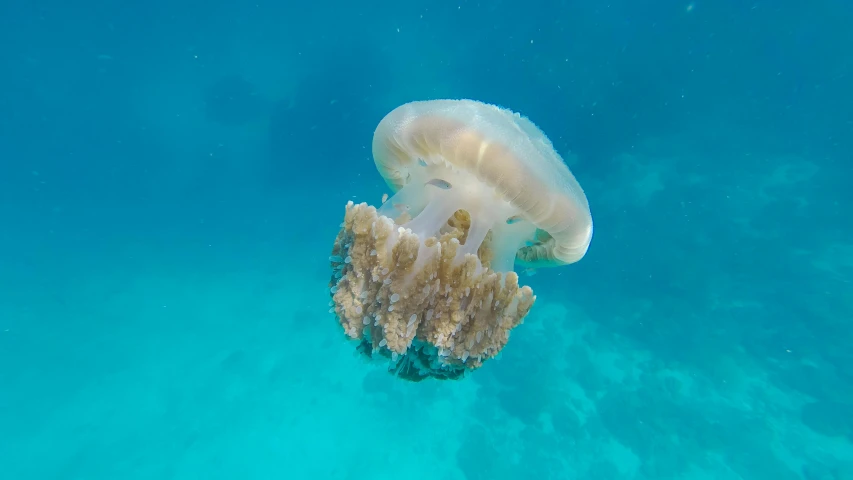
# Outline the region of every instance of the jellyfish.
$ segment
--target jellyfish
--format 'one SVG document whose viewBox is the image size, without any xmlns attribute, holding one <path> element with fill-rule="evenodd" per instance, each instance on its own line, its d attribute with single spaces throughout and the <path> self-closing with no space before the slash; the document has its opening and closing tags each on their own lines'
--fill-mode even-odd
<svg viewBox="0 0 853 480">
<path fill-rule="evenodd" d="M 521 324 L 536 300 L 531 287 L 520 285 L 515 267 L 536 268 L 566 265 L 579 261 L 589 249 L 594 226 L 585 192 L 544 133 L 527 118 L 505 108 L 471 100 L 434 100 L 411 102 L 398 107 L 382 118 L 374 133 L 372 150 L 375 166 L 394 194 L 378 206 L 349 201 L 331 253 L 330 308 L 348 338 L 355 342 L 357 351 L 369 358 L 386 362 L 391 373 L 407 380 L 458 379 L 497 355 L 507 344 L 511 331 Z"/>
</svg>

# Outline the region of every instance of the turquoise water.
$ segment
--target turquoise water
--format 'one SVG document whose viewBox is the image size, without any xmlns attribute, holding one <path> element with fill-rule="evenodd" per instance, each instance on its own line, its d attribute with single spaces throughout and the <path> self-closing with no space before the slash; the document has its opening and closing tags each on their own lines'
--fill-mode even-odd
<svg viewBox="0 0 853 480">
<path fill-rule="evenodd" d="M 853 222 L 849 217 L 853 176 L 852 7 L 844 2 L 639 2 L 610 2 L 235 2 L 0 2 L 0 428 L 0 479 L 524 479 L 853 480 Z M 537 295 L 536 305 L 499 356 L 459 380 L 408 382 L 387 373 L 385 364 L 363 361 L 329 310 L 330 253 L 348 200 L 378 205 L 388 189 L 371 161 L 372 133 L 385 114 L 406 101 L 466 97 L 505 106 L 528 116 L 549 136 L 588 196 L 596 230 L 587 256 L 575 265 L 518 273 Z"/>
</svg>

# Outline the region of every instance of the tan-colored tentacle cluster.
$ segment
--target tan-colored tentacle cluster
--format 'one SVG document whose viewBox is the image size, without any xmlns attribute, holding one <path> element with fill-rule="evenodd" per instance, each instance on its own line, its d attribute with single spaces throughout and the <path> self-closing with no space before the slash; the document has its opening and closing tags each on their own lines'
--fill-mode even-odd
<svg viewBox="0 0 853 480">
<path fill-rule="evenodd" d="M 364 203 L 356 205 L 349 201 L 342 227 L 336 239 L 330 259 L 333 271 L 330 287 L 334 312 L 348 337 L 359 342 L 359 350 L 369 357 L 380 355 L 391 360 L 391 369 L 401 377 L 413 380 L 428 378 L 459 378 L 466 371 L 479 368 L 484 361 L 495 356 L 508 341 L 510 331 L 522 322 L 535 300 L 532 289 L 518 286 L 518 277 L 514 272 L 498 273 L 485 267 L 478 257 L 470 254 L 456 261 L 457 248 L 464 239 L 471 220 L 458 211 L 437 236 L 423 239 L 394 223 L 392 219 L 379 215 L 375 208 Z M 487 241 L 478 253 L 483 257 L 488 251 Z"/>
</svg>

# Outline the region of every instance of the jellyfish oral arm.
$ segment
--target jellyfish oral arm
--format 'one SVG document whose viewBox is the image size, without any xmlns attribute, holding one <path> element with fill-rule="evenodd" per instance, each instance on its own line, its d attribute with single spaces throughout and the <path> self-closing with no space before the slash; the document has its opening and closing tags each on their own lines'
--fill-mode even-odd
<svg viewBox="0 0 853 480">
<path fill-rule="evenodd" d="M 404 213 L 408 214 L 399 225 L 422 239 L 435 237 L 457 211 L 465 211 L 470 217 L 470 225 L 464 242 L 457 251 L 455 259 L 458 263 L 468 254 L 476 255 L 488 233 L 492 232 L 491 250 L 493 255 L 492 270 L 503 272 L 512 271 L 517 251 L 533 239 L 536 229 L 530 222 L 523 219 L 520 211 L 503 199 L 491 188 L 475 178 L 472 174 L 441 165 L 430 165 L 420 159 L 408 172 L 409 182 L 379 209 L 378 214 L 397 220 Z"/>
</svg>

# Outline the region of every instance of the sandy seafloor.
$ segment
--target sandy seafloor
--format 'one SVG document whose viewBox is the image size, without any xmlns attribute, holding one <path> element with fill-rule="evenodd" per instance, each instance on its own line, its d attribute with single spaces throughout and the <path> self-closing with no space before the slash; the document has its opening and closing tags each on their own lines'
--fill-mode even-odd
<svg viewBox="0 0 853 480">
<path fill-rule="evenodd" d="M 760 222 L 775 202 L 790 201 L 820 169 L 812 162 L 798 158 L 774 160 L 745 178 L 754 188 L 729 188 L 704 173 L 675 173 L 666 159 L 635 156 L 622 159 L 626 187 L 613 194 L 590 180 L 594 209 L 611 216 L 620 211 L 636 219 L 680 195 L 679 189 L 721 189 L 734 203 L 705 210 L 680 202 L 685 218 L 710 224 L 660 237 L 653 257 L 668 260 L 654 268 L 640 258 L 641 267 L 614 268 L 615 245 L 623 242 L 606 224 L 598 229 L 587 263 L 525 277 L 539 295 L 533 310 L 500 357 L 460 382 L 406 383 L 356 357 L 328 310 L 328 254 L 349 192 L 314 191 L 308 205 L 303 190 L 281 198 L 253 198 L 202 213 L 178 206 L 152 206 L 169 219 L 101 208 L 56 210 L 20 235 L 4 237 L 4 250 L 15 253 L 0 274 L 0 380 L 0 462 L 3 479 L 437 479 L 441 480 L 560 479 L 772 479 L 845 480 L 853 478 L 853 428 L 847 328 L 842 317 L 851 311 L 849 291 L 853 244 L 830 236 L 817 247 L 785 247 L 784 234 Z M 718 262 L 739 242 L 758 270 L 733 269 Z M 642 287 L 637 279 L 654 275 L 669 276 L 661 286 Z M 787 262 L 778 252 L 797 258 L 797 267 L 766 270 L 767 265 Z M 784 276 L 794 273 L 812 289 L 786 287 Z M 372 182 L 358 190 L 378 199 L 382 188 Z M 119 226 L 100 228 L 106 218 Z"/>
</svg>

